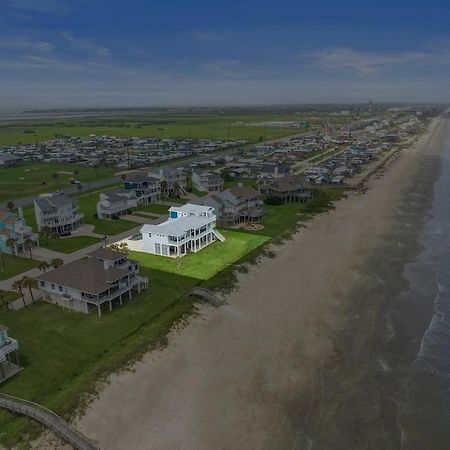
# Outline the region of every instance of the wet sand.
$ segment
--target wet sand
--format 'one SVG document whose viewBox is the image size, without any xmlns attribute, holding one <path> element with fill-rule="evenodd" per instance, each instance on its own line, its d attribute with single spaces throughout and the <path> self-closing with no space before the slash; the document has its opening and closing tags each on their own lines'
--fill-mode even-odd
<svg viewBox="0 0 450 450">
<path fill-rule="evenodd" d="M 399 436 L 392 407 L 381 398 L 372 374 L 384 366 L 373 367 L 373 357 L 380 337 L 387 331 L 377 327 L 383 323 L 387 297 L 384 288 L 393 292 L 402 287 L 397 278 L 388 276 L 402 270 L 405 260 L 417 252 L 415 237 L 399 258 L 390 258 L 386 251 L 397 243 L 386 239 L 400 224 L 399 211 L 423 162 L 439 154 L 448 123 L 444 120 L 435 123 L 431 133 L 390 161 L 385 174 L 370 180 L 366 194 L 354 193 L 337 204 L 335 210 L 316 217 L 292 240 L 276 250 L 276 259 L 266 259 L 239 277 L 238 289 L 227 298 L 227 305 L 217 309 L 202 307 L 202 314 L 172 338 L 166 350 L 150 353 L 129 372 L 113 375 L 76 425 L 104 449 L 227 449 L 312 448 L 317 449 L 398 448 Z M 428 186 L 436 170 L 432 163 L 423 180 Z M 412 233 L 420 231 L 420 222 Z"/>
</svg>

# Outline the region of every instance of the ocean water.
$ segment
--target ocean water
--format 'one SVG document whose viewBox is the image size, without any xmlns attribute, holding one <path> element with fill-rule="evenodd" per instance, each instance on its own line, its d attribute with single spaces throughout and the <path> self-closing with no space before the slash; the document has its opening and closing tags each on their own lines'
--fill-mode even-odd
<svg viewBox="0 0 450 450">
<path fill-rule="evenodd" d="M 388 318 L 391 335 L 385 348 L 386 356 L 381 353 L 381 359 L 388 361 L 394 388 L 388 389 L 386 393 L 393 398 L 397 406 L 397 424 L 400 431 L 400 440 L 399 447 L 403 450 L 431 450 L 450 449 L 450 136 L 448 136 L 438 162 L 439 168 L 439 175 L 433 187 L 429 205 L 425 217 L 425 225 L 420 234 L 420 242 L 422 250 L 415 260 L 405 265 L 403 275 L 410 285 L 390 305 Z"/>
</svg>

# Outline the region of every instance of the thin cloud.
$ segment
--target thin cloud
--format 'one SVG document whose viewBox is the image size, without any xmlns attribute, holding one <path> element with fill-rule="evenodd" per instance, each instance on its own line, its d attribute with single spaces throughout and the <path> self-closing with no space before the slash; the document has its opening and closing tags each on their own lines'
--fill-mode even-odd
<svg viewBox="0 0 450 450">
<path fill-rule="evenodd" d="M 348 70 L 360 75 L 367 75 L 378 71 L 387 67 L 411 62 L 424 60 L 431 55 L 421 52 L 414 52 L 392 53 L 387 54 L 377 53 L 363 52 L 348 48 L 333 48 L 315 52 L 308 57 L 320 65 L 324 69 L 339 69 Z"/>
<path fill-rule="evenodd" d="M 196 29 L 191 32 L 192 36 L 201 40 L 210 41 L 222 41 L 226 39 L 226 33 L 224 32 L 219 31 L 215 30 L 202 30 Z"/>
<path fill-rule="evenodd" d="M 70 32 L 64 32 L 60 34 L 70 45 L 74 49 L 83 51 L 94 54 L 100 57 L 109 57 L 112 53 L 110 49 L 103 46 L 100 46 L 88 39 L 74 37 Z"/>
<path fill-rule="evenodd" d="M 54 50 L 54 46 L 50 43 L 42 40 L 33 40 L 26 38 L 4 38 L 0 40 L 0 48 L 6 49 L 17 50 L 29 50 L 43 52 L 50 52 Z"/>
</svg>

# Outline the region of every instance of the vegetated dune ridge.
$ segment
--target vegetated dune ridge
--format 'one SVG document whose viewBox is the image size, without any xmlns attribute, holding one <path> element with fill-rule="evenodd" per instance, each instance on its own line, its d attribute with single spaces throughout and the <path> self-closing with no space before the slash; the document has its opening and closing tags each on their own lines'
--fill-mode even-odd
<svg viewBox="0 0 450 450">
<path fill-rule="evenodd" d="M 374 365 L 378 343 L 385 335 L 385 310 L 390 296 L 377 291 L 379 286 L 395 292 L 402 288 L 401 273 L 406 260 L 416 254 L 415 235 L 410 235 L 412 246 L 398 258 L 390 258 L 388 236 L 399 224 L 399 206 L 411 193 L 411 185 L 425 166 L 423 205 L 438 169 L 433 164 L 423 165 L 439 155 L 447 129 L 447 119 L 436 119 L 427 135 L 390 162 L 383 176 L 372 177 L 365 193 L 354 193 L 338 203 L 333 211 L 316 217 L 290 241 L 276 249 L 276 258 L 263 260 L 246 274 L 239 275 L 238 289 L 227 298 L 227 305 L 216 309 L 208 307 L 184 329 L 173 335 L 167 348 L 147 354 L 131 371 L 113 375 L 76 425 L 104 449 L 231 449 L 308 448 L 317 449 L 400 448 L 400 431 L 396 426 L 395 410 L 383 397 L 382 390 L 375 380 L 383 367 Z M 423 224 L 419 221 L 409 232 L 419 234 Z"/>
</svg>

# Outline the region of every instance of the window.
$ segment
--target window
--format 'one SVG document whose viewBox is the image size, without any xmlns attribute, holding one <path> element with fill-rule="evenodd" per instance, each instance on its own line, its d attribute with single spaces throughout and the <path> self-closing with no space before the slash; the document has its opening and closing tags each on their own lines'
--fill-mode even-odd
<svg viewBox="0 0 450 450">
<path fill-rule="evenodd" d="M 44 281 L 40 281 L 40 286 L 43 287 L 45 286 L 45 282 Z"/>
<path fill-rule="evenodd" d="M 161 245 L 159 244 L 155 244 L 155 253 L 157 254 L 161 254 Z"/>
<path fill-rule="evenodd" d="M 53 284 L 51 284 L 51 289 L 54 290 L 55 290 L 55 285 Z"/>
<path fill-rule="evenodd" d="M 152 237 L 152 235 L 153 234 L 149 233 L 149 237 Z"/>
<path fill-rule="evenodd" d="M 64 291 L 63 290 L 63 287 L 62 286 L 58 286 L 60 292 Z"/>
</svg>

